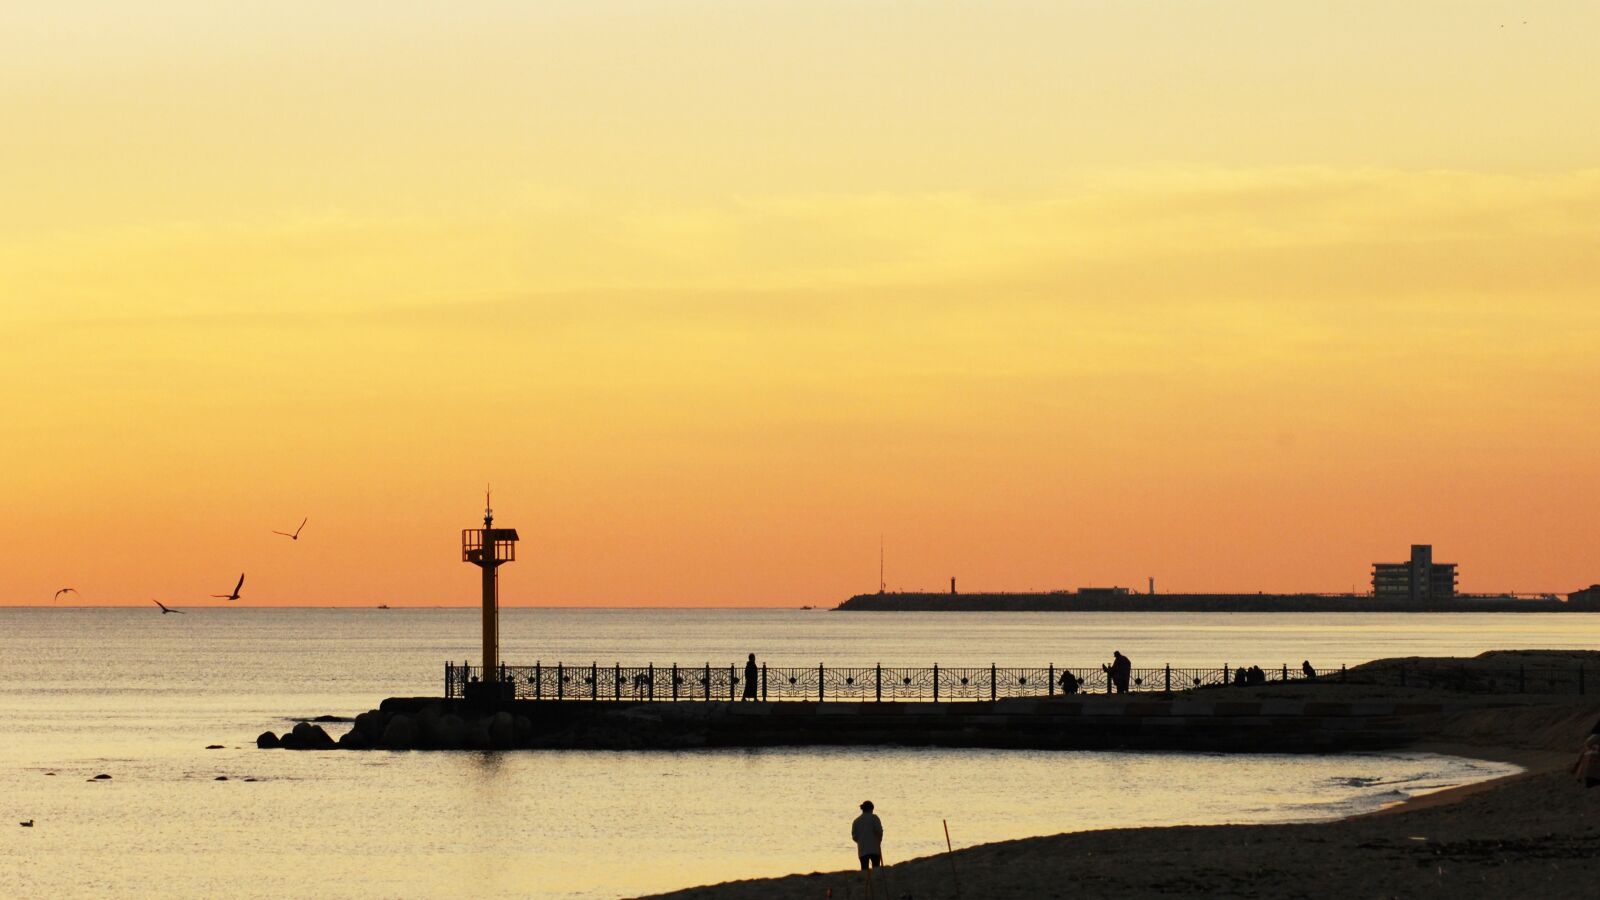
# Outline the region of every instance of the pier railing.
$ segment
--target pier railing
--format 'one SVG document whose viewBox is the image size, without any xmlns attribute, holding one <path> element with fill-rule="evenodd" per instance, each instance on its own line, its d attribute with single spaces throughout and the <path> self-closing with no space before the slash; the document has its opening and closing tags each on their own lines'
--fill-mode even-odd
<svg viewBox="0 0 1600 900">
<path fill-rule="evenodd" d="M 1100 667 L 1059 667 L 1052 664 L 1036 667 L 832 667 L 820 664 L 813 667 L 760 667 L 753 689 L 754 698 L 769 701 L 919 701 L 946 702 L 1053 696 L 1065 693 L 1113 693 L 1116 687 Z M 513 685 L 514 697 L 520 700 L 659 701 L 735 701 L 747 696 L 743 665 L 660 665 L 632 666 L 592 664 L 539 664 L 531 666 L 500 666 L 499 681 Z M 1129 692 L 1167 692 L 1234 683 L 1237 670 L 1230 667 L 1190 668 L 1165 666 L 1158 668 L 1133 668 L 1126 687 Z M 466 696 L 467 685 L 482 679 L 482 667 L 448 663 L 445 667 L 445 695 L 453 698 Z M 1300 669 L 1282 666 L 1264 671 L 1265 680 L 1275 682 L 1304 679 Z M 1065 685 L 1064 674 L 1073 676 Z"/>
<path fill-rule="evenodd" d="M 1424 659 L 1403 659 L 1365 667 L 1349 673 L 1349 683 L 1405 687 L 1473 694 L 1520 694 L 1587 695 L 1587 682 L 1592 678 L 1583 664 L 1488 664 L 1474 660 L 1457 661 Z"/>
</svg>

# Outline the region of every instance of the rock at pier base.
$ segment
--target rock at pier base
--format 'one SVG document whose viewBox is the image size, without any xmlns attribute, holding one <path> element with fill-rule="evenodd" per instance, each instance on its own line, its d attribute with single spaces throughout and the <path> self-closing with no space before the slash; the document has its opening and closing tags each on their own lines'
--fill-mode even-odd
<svg viewBox="0 0 1600 900">
<path fill-rule="evenodd" d="M 320 726 L 301 721 L 291 732 L 283 735 L 279 740 L 280 746 L 286 749 L 299 750 L 319 750 L 332 749 L 337 746 L 333 739 Z"/>
<path fill-rule="evenodd" d="M 394 750 L 411 750 L 415 745 L 418 733 L 416 725 L 408 716 L 397 715 L 391 718 L 378 745 L 381 749 Z"/>
<path fill-rule="evenodd" d="M 256 740 L 256 746 L 260 749 L 276 749 L 281 748 L 281 744 L 277 735 L 269 730 L 259 735 Z"/>
</svg>

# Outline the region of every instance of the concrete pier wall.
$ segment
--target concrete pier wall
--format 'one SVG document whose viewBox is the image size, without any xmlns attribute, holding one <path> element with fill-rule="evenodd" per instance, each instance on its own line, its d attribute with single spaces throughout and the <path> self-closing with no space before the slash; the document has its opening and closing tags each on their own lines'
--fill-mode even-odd
<svg viewBox="0 0 1600 900">
<path fill-rule="evenodd" d="M 1431 703 L 1203 700 L 1180 695 L 1170 699 L 1101 697 L 950 703 L 804 703 L 797 702 L 599 703 L 580 701 L 520 701 L 502 711 L 532 724 L 531 737 L 523 746 L 542 748 L 625 749 L 807 745 L 870 745 L 1067 749 L 1185 750 L 1232 752 L 1331 752 L 1397 747 L 1419 739 L 1431 718 L 1445 711 L 1445 704 Z M 390 698 L 379 708 L 382 715 L 417 717 L 430 708 L 468 720 L 484 714 L 459 702 L 436 698 Z"/>
</svg>

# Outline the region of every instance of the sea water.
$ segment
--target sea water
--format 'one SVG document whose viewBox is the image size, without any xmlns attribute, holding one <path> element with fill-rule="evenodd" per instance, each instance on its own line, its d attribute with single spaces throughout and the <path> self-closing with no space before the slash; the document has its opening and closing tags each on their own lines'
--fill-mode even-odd
<svg viewBox="0 0 1600 900">
<path fill-rule="evenodd" d="M 388 696 L 438 694 L 445 659 L 476 659 L 477 611 L 226 608 L 165 617 L 153 609 L 0 609 L 0 816 L 0 896 L 84 896 L 617 897 L 723 880 L 847 867 L 855 863 L 847 829 L 861 799 L 873 799 L 886 827 L 885 851 L 891 862 L 940 851 L 947 820 L 956 846 L 1090 828 L 1230 822 L 1313 821 L 1373 809 L 1422 792 L 1507 774 L 1509 766 L 1428 754 L 1398 753 L 1303 756 L 883 748 L 779 748 L 664 752 L 302 753 L 253 749 L 257 732 L 286 730 L 295 717 L 357 713 Z M 1323 668 L 1393 655 L 1468 655 L 1497 647 L 1592 647 L 1600 634 L 1600 616 L 1511 614 L 1385 615 L 1256 614 L 846 613 L 788 610 L 518 610 L 502 613 L 503 654 L 509 663 L 733 664 L 751 652 L 772 665 L 1094 665 L 1119 648 L 1140 666 L 1295 665 L 1307 657 Z"/>
</svg>

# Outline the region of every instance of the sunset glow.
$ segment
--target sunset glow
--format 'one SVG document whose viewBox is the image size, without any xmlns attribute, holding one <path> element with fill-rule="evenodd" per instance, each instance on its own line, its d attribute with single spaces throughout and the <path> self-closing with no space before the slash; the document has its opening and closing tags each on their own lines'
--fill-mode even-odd
<svg viewBox="0 0 1600 900">
<path fill-rule="evenodd" d="M 520 530 L 519 560 L 501 582 L 507 605 L 827 605 L 877 587 L 880 534 L 891 588 L 1019 590 L 1117 584 L 1178 590 L 1363 590 L 1371 561 L 1402 558 L 1413 541 L 1460 565 L 1463 591 L 1562 591 L 1599 581 L 1600 431 L 1600 89 L 1591 62 L 1600 6 L 1590 3 L 858 3 L 846 29 L 832 3 L 482 3 L 461 11 L 421 4 L 76 6 L 18 4 L 0 13 L 0 286 L 0 490 L 0 604 L 47 604 L 67 584 L 84 604 L 210 603 L 246 570 L 243 605 L 476 605 L 477 573 L 459 561 L 459 530 L 479 524 L 484 483 L 493 482 L 497 522 Z M 308 518 L 300 541 L 273 535 Z"/>
</svg>

